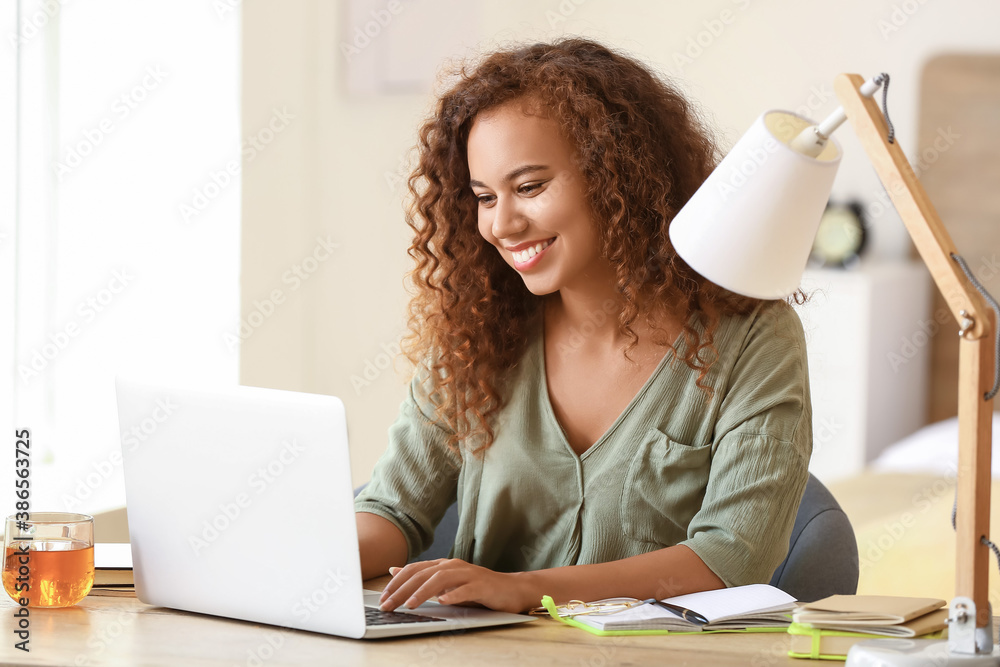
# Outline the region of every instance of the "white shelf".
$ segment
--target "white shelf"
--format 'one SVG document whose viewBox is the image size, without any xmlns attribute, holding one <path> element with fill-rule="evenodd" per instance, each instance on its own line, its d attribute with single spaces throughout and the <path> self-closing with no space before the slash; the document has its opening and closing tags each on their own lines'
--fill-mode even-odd
<svg viewBox="0 0 1000 667">
<path fill-rule="evenodd" d="M 929 337 L 925 331 L 931 320 L 931 279 L 925 267 L 917 262 L 872 263 L 853 270 L 809 269 L 803 277 L 803 289 L 812 295 L 810 302 L 797 308 L 806 333 L 813 412 L 814 443 L 810 471 L 825 482 L 855 475 L 885 447 L 920 428 L 925 422 L 929 371 Z"/>
</svg>

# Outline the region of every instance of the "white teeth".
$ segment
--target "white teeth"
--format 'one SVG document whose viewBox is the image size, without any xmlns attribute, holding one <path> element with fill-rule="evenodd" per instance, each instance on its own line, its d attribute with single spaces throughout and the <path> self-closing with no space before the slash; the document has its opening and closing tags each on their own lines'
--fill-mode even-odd
<svg viewBox="0 0 1000 667">
<path fill-rule="evenodd" d="M 553 240 L 541 242 L 535 245 L 530 247 L 526 250 L 512 253 L 513 257 L 517 262 L 522 263 L 527 262 L 527 261 L 541 252 L 551 244 Z"/>
</svg>

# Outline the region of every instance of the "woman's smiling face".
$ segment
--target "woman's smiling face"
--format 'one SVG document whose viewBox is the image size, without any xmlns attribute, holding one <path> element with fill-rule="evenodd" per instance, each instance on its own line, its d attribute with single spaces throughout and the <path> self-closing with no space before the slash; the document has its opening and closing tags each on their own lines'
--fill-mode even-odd
<svg viewBox="0 0 1000 667">
<path fill-rule="evenodd" d="M 598 234 L 587 202 L 585 181 L 574 160 L 573 147 L 560 131 L 556 122 L 539 115 L 527 115 L 523 101 L 515 100 L 478 116 L 473 123 L 468 140 L 468 158 L 471 188 L 478 199 L 478 225 L 481 235 L 498 249 L 505 261 L 519 272 L 527 288 L 536 295 L 549 294 L 565 288 L 582 287 L 601 261 Z"/>
</svg>

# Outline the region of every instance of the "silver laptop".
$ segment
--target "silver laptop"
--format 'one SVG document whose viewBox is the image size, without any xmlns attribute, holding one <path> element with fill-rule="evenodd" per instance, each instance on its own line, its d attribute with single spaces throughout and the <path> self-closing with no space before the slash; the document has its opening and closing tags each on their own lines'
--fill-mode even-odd
<svg viewBox="0 0 1000 667">
<path fill-rule="evenodd" d="M 120 378 L 116 382 L 130 538 L 137 598 L 148 604 L 352 638 L 375 638 L 466 629 L 530 621 L 534 617 L 428 602 L 417 608 L 388 614 L 378 611 L 378 593 L 362 589 L 344 406 L 336 397 L 245 387 L 209 391 L 152 386 Z"/>
</svg>

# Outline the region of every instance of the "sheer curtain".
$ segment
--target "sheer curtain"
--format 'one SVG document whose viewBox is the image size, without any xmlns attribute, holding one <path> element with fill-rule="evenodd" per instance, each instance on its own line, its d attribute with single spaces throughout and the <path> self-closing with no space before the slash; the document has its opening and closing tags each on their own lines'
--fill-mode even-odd
<svg viewBox="0 0 1000 667">
<path fill-rule="evenodd" d="M 0 221 L 0 257 L 4 258 L 0 344 L 8 358 L 0 396 L 11 408 L 6 429 L 32 430 L 32 509 L 94 512 L 125 503 L 113 378 L 116 374 L 187 384 L 238 381 L 238 350 L 231 342 L 239 321 L 239 54 L 239 12 L 234 3 L 186 0 L 158 3 L 100 0 L 63 4 L 54 0 L 19 0 L 12 30 L 2 32 L 16 55 L 16 160 L 0 167 L 5 189 L 14 183 L 14 216 Z M 11 81 L 0 78 L 4 102 L 0 106 L 0 132 L 13 132 L 5 107 Z M 3 506 L 13 506 L 13 494 L 0 490 Z M 10 452 L 0 468 L 13 466 Z"/>
</svg>

